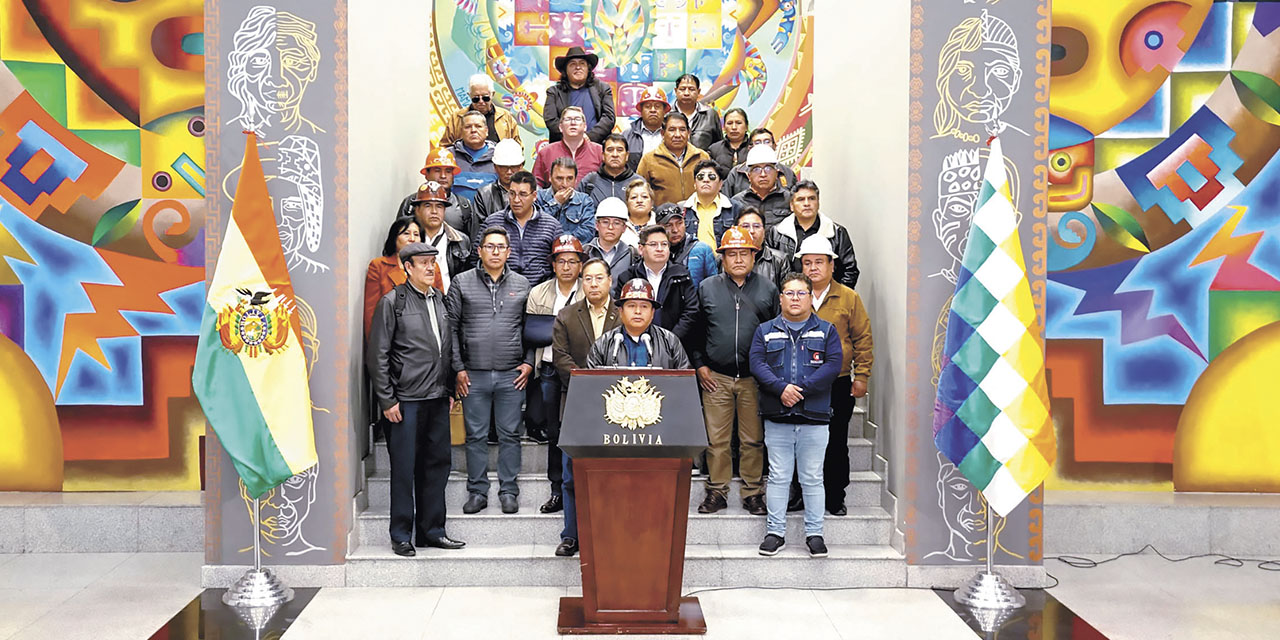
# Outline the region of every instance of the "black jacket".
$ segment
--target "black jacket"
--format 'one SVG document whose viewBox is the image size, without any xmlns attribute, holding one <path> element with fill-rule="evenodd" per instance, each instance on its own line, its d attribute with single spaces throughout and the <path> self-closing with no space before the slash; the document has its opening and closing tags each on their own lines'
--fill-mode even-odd
<svg viewBox="0 0 1280 640">
<path fill-rule="evenodd" d="M 443 398 L 451 395 L 454 382 L 452 367 L 452 341 L 443 294 L 433 290 L 429 297 L 406 282 L 397 286 L 379 300 L 374 312 L 365 354 L 373 388 L 381 411 L 385 411 L 400 402 Z M 439 346 L 431 329 L 428 304 L 434 309 Z"/>
<path fill-rule="evenodd" d="M 723 169 L 726 174 L 731 171 L 737 166 L 745 162 L 747 154 L 751 147 L 749 138 L 745 138 L 737 149 L 732 148 L 727 138 L 723 138 L 710 146 L 707 150 L 709 154 Z"/>
<path fill-rule="evenodd" d="M 459 231 L 451 227 L 447 223 L 442 227 L 447 238 L 447 248 L 445 255 L 451 279 L 456 277 L 464 271 L 471 269 L 474 265 L 471 261 L 471 241 Z M 422 242 L 431 242 L 430 238 L 423 238 Z"/>
<path fill-rule="evenodd" d="M 699 343 L 690 356 L 694 367 L 707 366 L 718 373 L 733 377 L 750 377 L 749 355 L 752 337 L 757 326 L 780 314 L 778 290 L 774 284 L 754 273 L 749 273 L 742 287 L 738 287 L 729 275 L 723 273 L 705 279 L 699 286 Z"/>
<path fill-rule="evenodd" d="M 774 189 L 762 199 L 749 187 L 733 196 L 732 201 L 740 210 L 748 206 L 754 206 L 763 213 L 765 228 L 771 228 L 777 224 L 790 213 L 790 192 L 782 188 L 781 184 L 776 184 Z"/>
<path fill-rule="evenodd" d="M 644 154 L 644 143 L 641 133 L 643 126 L 641 118 L 637 117 L 631 122 L 630 126 L 623 131 L 622 134 L 627 142 L 628 152 L 628 159 L 627 168 L 633 171 L 637 169 L 640 161 Z"/>
<path fill-rule="evenodd" d="M 454 371 L 484 370 L 507 371 L 514 369 L 526 360 L 522 331 L 527 300 L 530 290 L 529 280 L 507 267 L 495 283 L 483 268 L 476 268 L 452 278 L 445 305 L 453 343 L 452 359 Z"/>
<path fill-rule="evenodd" d="M 451 227 L 470 238 L 478 231 L 477 227 L 482 219 L 477 217 L 472 203 L 451 193 L 449 199 L 449 203 L 446 209 L 444 221 Z M 416 192 L 410 194 L 403 199 L 397 211 L 397 216 L 414 215 L 412 202 L 416 196 Z"/>
<path fill-rule="evenodd" d="M 761 252 L 757 254 L 753 272 L 769 282 L 773 283 L 780 292 L 782 279 L 794 269 L 786 256 L 776 249 L 767 245 L 762 248 Z"/>
<path fill-rule="evenodd" d="M 858 268 L 850 237 L 846 229 L 824 214 L 819 213 L 817 234 L 827 238 L 831 242 L 833 250 L 837 255 L 834 276 L 835 280 L 851 288 L 855 288 L 860 272 Z M 777 249 L 786 258 L 784 263 L 790 269 L 795 269 L 793 264 L 798 245 L 798 231 L 793 213 L 785 218 L 766 233 L 765 246 Z"/>
<path fill-rule="evenodd" d="M 625 188 L 633 182 L 643 179 L 634 172 L 633 167 L 625 167 L 617 178 L 606 175 L 603 168 L 594 172 L 589 173 L 580 180 L 577 186 L 577 190 L 591 197 L 596 205 L 610 197 L 615 197 L 625 202 Z"/>
<path fill-rule="evenodd" d="M 745 164 L 740 164 L 731 169 L 722 184 L 721 192 L 728 196 L 732 197 L 745 190 L 750 190 L 750 183 Z M 778 163 L 778 188 L 789 189 L 798 181 L 794 172 L 789 166 Z"/>
<path fill-rule="evenodd" d="M 675 334 L 652 323 L 641 338 L 649 345 L 649 367 L 665 369 L 687 369 L 691 367 L 685 350 Z M 626 348 L 623 343 L 622 333 L 626 327 L 619 326 L 604 333 L 592 346 L 587 358 L 587 368 L 604 368 L 629 366 Z"/>
<path fill-rule="evenodd" d="M 620 241 L 611 261 L 607 260 L 597 237 L 588 243 L 584 247 L 589 259 L 598 258 L 609 263 L 611 276 L 615 284 L 624 276 L 634 263 L 640 260 L 639 255 L 635 248 L 625 244 Z"/>
<path fill-rule="evenodd" d="M 662 307 L 654 312 L 653 324 L 672 331 L 683 342 L 689 341 L 695 326 L 698 309 L 697 291 L 693 285 L 692 278 L 686 266 L 669 261 L 662 275 L 656 295 Z M 623 285 L 630 280 L 636 278 L 646 279 L 646 268 L 643 260 L 637 259 L 630 268 L 614 281 L 613 296 L 615 300 L 619 298 Z"/>
<path fill-rule="evenodd" d="M 586 134 L 590 140 L 599 144 L 612 131 L 616 121 L 613 94 L 610 84 L 594 79 L 587 84 L 597 116 L 597 123 Z M 561 112 L 570 105 L 568 90 L 558 82 L 552 84 L 547 88 L 543 111 L 543 117 L 548 130 L 549 142 L 558 142 L 562 137 L 559 128 Z"/>
<path fill-rule="evenodd" d="M 708 150 L 715 143 L 723 139 L 723 130 L 720 113 L 713 107 L 698 103 L 695 113 L 689 122 L 690 137 L 689 144 L 704 150 Z"/>
<path fill-rule="evenodd" d="M 476 221 L 483 221 L 492 213 L 508 208 L 509 203 L 507 190 L 495 181 L 478 190 L 473 203 L 475 217 Z"/>
</svg>

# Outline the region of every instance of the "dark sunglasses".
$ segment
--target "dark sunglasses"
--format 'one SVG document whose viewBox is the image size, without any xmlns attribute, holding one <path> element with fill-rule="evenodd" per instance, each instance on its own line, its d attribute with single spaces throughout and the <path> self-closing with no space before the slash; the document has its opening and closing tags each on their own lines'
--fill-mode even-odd
<svg viewBox="0 0 1280 640">
<path fill-rule="evenodd" d="M 484 96 L 470 96 L 472 102 L 491 102 L 493 97 L 486 95 Z"/>
</svg>

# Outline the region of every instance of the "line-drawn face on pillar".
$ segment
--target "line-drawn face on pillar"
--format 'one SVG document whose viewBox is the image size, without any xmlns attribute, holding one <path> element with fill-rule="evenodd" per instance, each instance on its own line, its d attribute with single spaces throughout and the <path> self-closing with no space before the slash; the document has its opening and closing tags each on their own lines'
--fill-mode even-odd
<svg viewBox="0 0 1280 640">
<path fill-rule="evenodd" d="M 290 13 L 266 6 L 257 6 L 250 10 L 233 36 L 234 48 L 228 55 L 227 89 L 241 104 L 241 113 L 232 121 L 259 132 L 274 124 L 280 124 L 288 134 L 304 130 L 309 132 L 322 131 L 301 114 L 302 102 L 307 89 L 316 78 L 321 57 L 315 24 Z"/>
<path fill-rule="evenodd" d="M 1006 127 L 1001 119 L 1020 87 L 1022 75 L 1015 34 L 1006 22 L 983 11 L 982 16 L 965 19 L 951 31 L 939 55 L 937 86 L 940 99 L 934 114 L 934 123 L 938 137 L 964 132 L 975 142 L 980 137 L 967 130 L 963 123 L 981 125 L 988 134 L 998 134 Z"/>
</svg>

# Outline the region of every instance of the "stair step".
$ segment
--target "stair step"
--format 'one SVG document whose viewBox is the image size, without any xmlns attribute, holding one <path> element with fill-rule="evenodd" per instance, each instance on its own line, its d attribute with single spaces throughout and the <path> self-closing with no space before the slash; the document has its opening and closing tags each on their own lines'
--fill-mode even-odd
<svg viewBox="0 0 1280 640">
<path fill-rule="evenodd" d="M 546 445 L 522 441 L 521 446 L 522 473 L 545 474 L 547 468 Z M 855 471 L 868 471 L 872 469 L 873 457 L 873 445 L 871 441 L 860 437 L 849 438 L 850 470 Z M 389 459 L 385 443 L 374 443 L 372 460 L 366 456 L 366 467 L 370 470 L 382 470 L 389 469 Z M 466 469 L 465 450 L 461 445 L 452 447 L 452 468 L 456 470 Z M 496 469 L 498 446 L 489 445 L 489 469 Z M 851 427 L 851 433 L 861 434 L 861 428 L 855 420 Z"/>
<path fill-rule="evenodd" d="M 870 471 L 859 471 L 850 473 L 850 483 L 846 490 L 845 504 L 850 507 L 878 506 L 881 500 L 882 478 Z M 532 474 L 522 474 L 516 477 L 520 487 L 519 502 L 522 511 L 534 511 L 549 499 L 551 491 L 550 481 L 544 475 Z M 389 508 L 389 471 L 378 470 L 368 478 L 367 489 L 370 510 L 386 512 Z M 468 497 L 465 474 L 457 471 L 451 473 L 446 488 L 446 504 L 450 515 L 461 514 L 461 506 Z M 695 475 L 690 490 L 690 510 L 695 510 L 705 494 L 705 477 Z M 735 478 L 731 483 L 729 494 L 729 510 L 744 513 L 739 496 L 741 481 Z M 497 509 L 498 482 L 496 473 L 489 473 L 490 487 L 490 509 Z"/>
<path fill-rule="evenodd" d="M 822 559 L 809 558 L 800 536 L 789 535 L 787 546 L 775 557 L 758 556 L 758 540 L 743 544 L 690 544 L 686 549 L 683 583 L 685 590 L 706 586 L 818 587 L 902 587 L 906 585 L 906 565 L 904 557 L 887 545 L 829 544 L 829 557 Z M 495 546 L 470 545 L 461 550 L 418 549 L 416 558 L 403 558 L 393 555 L 384 539 L 379 544 L 363 546 L 347 556 L 346 587 L 412 586 L 549 586 L 574 587 L 581 585 L 580 558 L 554 557 L 554 544 L 518 544 Z"/>
<path fill-rule="evenodd" d="M 502 514 L 494 499 L 485 511 L 470 515 L 450 513 L 447 524 L 448 535 L 475 546 L 544 544 L 558 542 L 563 526 L 563 513 L 541 514 L 533 510 L 525 510 L 515 514 Z M 757 545 L 764 534 L 765 517 L 739 513 L 691 514 L 688 521 L 687 544 Z M 874 545 L 888 545 L 892 523 L 890 515 L 879 507 L 850 507 L 846 516 L 827 516 L 824 521 L 825 538 L 829 544 Z M 389 513 L 385 510 L 369 510 L 360 514 L 356 524 L 360 547 L 386 547 L 389 543 Z M 803 540 L 803 521 L 801 513 L 792 513 L 787 518 L 787 539 Z"/>
</svg>

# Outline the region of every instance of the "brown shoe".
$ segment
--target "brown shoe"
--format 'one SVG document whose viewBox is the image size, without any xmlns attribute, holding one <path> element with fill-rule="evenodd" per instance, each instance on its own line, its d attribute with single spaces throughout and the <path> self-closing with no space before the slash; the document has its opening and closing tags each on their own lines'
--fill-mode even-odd
<svg viewBox="0 0 1280 640">
<path fill-rule="evenodd" d="M 707 492 L 704 499 L 697 509 L 698 513 L 705 514 L 715 513 L 727 508 L 727 500 L 725 496 L 711 492 Z"/>
<path fill-rule="evenodd" d="M 767 509 L 762 496 L 758 494 L 743 498 L 742 503 L 745 510 L 752 515 L 762 516 L 767 514 Z"/>
</svg>

